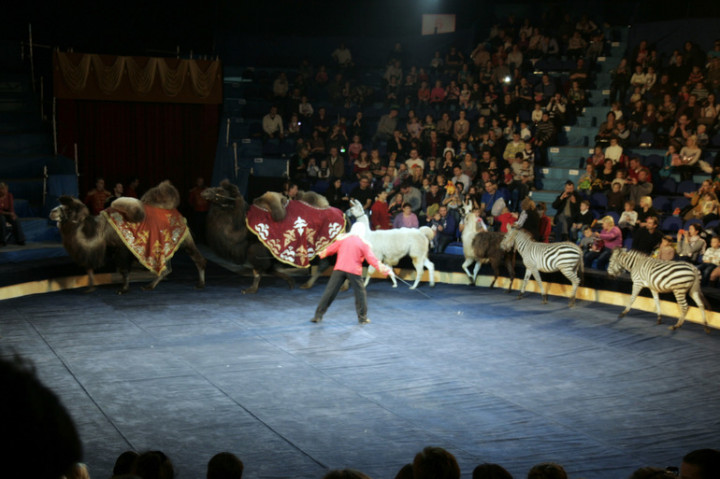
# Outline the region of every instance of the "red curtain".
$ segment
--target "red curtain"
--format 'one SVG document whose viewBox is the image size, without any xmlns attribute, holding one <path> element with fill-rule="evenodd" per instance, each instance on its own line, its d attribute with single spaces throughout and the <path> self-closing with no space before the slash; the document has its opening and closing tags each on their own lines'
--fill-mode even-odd
<svg viewBox="0 0 720 479">
<path fill-rule="evenodd" d="M 177 187 L 186 203 L 189 189 L 194 185 L 196 177 L 201 176 L 210 183 L 218 138 L 219 116 L 219 105 L 63 100 L 57 100 L 58 153 L 73 159 L 75 143 L 78 150 L 79 187 L 81 198 L 93 186 L 96 177 L 104 176 L 108 190 L 118 181 L 126 185 L 129 179 L 135 176 L 140 178 L 142 191 L 168 178 Z"/>
</svg>

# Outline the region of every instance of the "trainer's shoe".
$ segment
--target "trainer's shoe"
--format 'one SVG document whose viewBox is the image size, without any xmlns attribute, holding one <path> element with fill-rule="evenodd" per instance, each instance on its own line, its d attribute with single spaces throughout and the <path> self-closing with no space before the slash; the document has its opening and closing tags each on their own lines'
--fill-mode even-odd
<svg viewBox="0 0 720 479">
<path fill-rule="evenodd" d="M 368 318 L 364 318 L 362 319 L 358 319 L 359 324 L 367 324 L 371 322 L 372 321 Z"/>
<path fill-rule="evenodd" d="M 322 318 L 315 317 L 310 320 L 310 321 L 314 323 L 318 323 L 322 321 Z"/>
</svg>

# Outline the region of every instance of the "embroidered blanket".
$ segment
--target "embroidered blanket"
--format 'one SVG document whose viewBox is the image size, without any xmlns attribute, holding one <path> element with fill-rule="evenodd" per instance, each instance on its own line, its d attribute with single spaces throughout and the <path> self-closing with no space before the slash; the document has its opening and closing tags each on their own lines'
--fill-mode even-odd
<svg viewBox="0 0 720 479">
<path fill-rule="evenodd" d="M 253 205 L 249 208 L 246 221 L 248 228 L 254 233 L 279 261 L 297 267 L 306 268 L 319 251 L 323 249 L 335 240 L 345 229 L 345 218 L 343 212 L 337 208 L 319 209 L 300 201 L 290 200 L 286 208 L 287 214 L 284 220 L 276 222 L 270 217 L 270 212 Z"/>
<path fill-rule="evenodd" d="M 185 219 L 176 209 L 168 210 L 147 205 L 143 205 L 145 210 L 145 219 L 141 222 L 135 223 L 127 221 L 117 209 L 107 208 L 100 213 L 107 218 L 109 223 L 122 239 L 125 244 L 145 268 L 160 276 L 166 268 L 167 264 L 189 233 Z"/>
</svg>

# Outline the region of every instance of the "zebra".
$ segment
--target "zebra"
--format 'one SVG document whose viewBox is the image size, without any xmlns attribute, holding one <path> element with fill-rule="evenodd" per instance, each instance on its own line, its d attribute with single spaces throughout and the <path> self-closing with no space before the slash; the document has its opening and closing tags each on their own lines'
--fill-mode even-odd
<svg viewBox="0 0 720 479">
<path fill-rule="evenodd" d="M 709 305 L 701 290 L 701 276 L 699 270 L 692 264 L 681 261 L 669 261 L 656 259 L 634 250 L 627 251 L 621 248 L 616 248 L 611 255 L 608 268 L 608 274 L 612 277 L 622 274 L 624 270 L 629 271 L 633 284 L 631 297 L 624 311 L 620 313 L 619 318 L 624 317 L 643 288 L 649 288 L 655 302 L 657 314 L 657 325 L 662 323 L 659 293 L 672 292 L 676 299 L 680 313 L 678 320 L 669 330 L 674 330 L 683 325 L 688 310 L 687 295 L 691 297 L 700 309 L 706 334 L 711 332 L 706 319 L 706 307 L 709 311 Z"/>
<path fill-rule="evenodd" d="M 570 308 L 575 305 L 575 298 L 580 282 L 579 274 L 583 274 L 583 256 L 580 247 L 570 242 L 550 243 L 535 242 L 526 231 L 514 228 L 507 233 L 500 245 L 503 250 L 509 251 L 515 248 L 521 255 L 526 269 L 524 278 L 518 299 L 522 298 L 525 292 L 527 283 L 532 274 L 540 289 L 544 304 L 548 302 L 548 296 L 541 281 L 540 272 L 551 272 L 560 271 L 573 285 L 569 303 Z"/>
</svg>

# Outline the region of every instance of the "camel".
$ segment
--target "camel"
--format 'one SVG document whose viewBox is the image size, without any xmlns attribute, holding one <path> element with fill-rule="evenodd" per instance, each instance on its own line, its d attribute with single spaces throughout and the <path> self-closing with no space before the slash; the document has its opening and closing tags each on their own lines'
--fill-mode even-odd
<svg viewBox="0 0 720 479">
<path fill-rule="evenodd" d="M 147 218 L 148 224 L 154 224 L 154 217 L 146 217 L 146 205 L 157 209 L 170 210 L 182 223 L 177 222 L 172 233 L 183 234 L 176 247 L 183 247 L 193 260 L 198 271 L 197 289 L 204 288 L 206 260 L 199 251 L 189 231 L 184 225 L 184 220 L 175 209 L 179 203 L 179 194 L 173 185 L 166 181 L 148 191 L 140 200 L 134 198 L 122 197 L 112 202 L 111 208 L 96 216 L 90 215 L 87 206 L 77 199 L 66 195 L 59 197 L 60 204 L 50 212 L 50 219 L 57 222 L 65 249 L 73 260 L 86 270 L 89 280 L 87 292 L 95 291 L 94 271 L 104 264 L 108 249 L 115 251 L 115 258 L 123 279 L 122 285 L 117 294 L 123 294 L 129 291 L 129 272 L 133 257 L 127 243 L 128 239 L 122 237 L 109 218 L 111 214 L 117 215 L 132 226 L 144 222 Z M 173 249 L 164 259 L 166 263 L 156 264 L 156 268 L 149 267 L 150 262 L 142 264 L 155 273 L 156 277 L 142 289 L 151 290 L 172 271 L 168 262 L 174 253 Z"/>
<path fill-rule="evenodd" d="M 368 233 L 366 239 L 370 244 L 373 252 L 379 261 L 394 267 L 404 256 L 410 256 L 416 271 L 415 281 L 409 289 L 415 289 L 418 285 L 422 276 L 424 267 L 428 269 L 430 286 L 434 287 L 434 265 L 428 258 L 430 241 L 434 238 L 434 231 L 426 226 L 415 228 L 403 228 L 387 230 L 372 230 L 361 203 L 355 199 L 350 199 L 351 207 L 348 213 L 358 221 L 366 224 Z M 365 280 L 365 285 L 367 285 L 374 270 L 373 266 L 369 266 Z M 394 287 L 398 286 L 394 275 L 390 275 Z"/>
<path fill-rule="evenodd" d="M 287 268 L 280 269 L 280 264 L 246 224 L 247 205 L 237 186 L 224 179 L 219 186 L 205 189 L 201 195 L 211 204 L 208 214 L 206 231 L 208 243 L 212 250 L 221 257 L 239 265 L 245 265 L 251 268 L 253 273 L 253 283 L 249 288 L 242 291 L 246 294 L 257 293 L 262 274 L 272 274 L 285 280 L 290 288 L 294 288 L 294 279 L 286 272 Z M 274 222 L 285 219 L 287 199 L 277 192 L 267 192 L 254 200 L 253 204 L 262 209 L 269 211 Z M 297 195 L 300 200 L 320 209 L 330 208 L 328 202 L 323 196 L 313 192 L 301 192 Z M 316 271 L 306 283 L 300 287 L 306 289 L 312 287 L 316 280 L 331 264 L 326 260 L 322 260 Z"/>
</svg>

